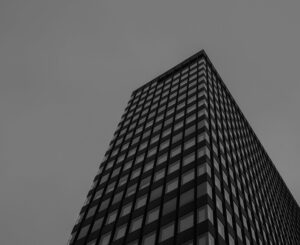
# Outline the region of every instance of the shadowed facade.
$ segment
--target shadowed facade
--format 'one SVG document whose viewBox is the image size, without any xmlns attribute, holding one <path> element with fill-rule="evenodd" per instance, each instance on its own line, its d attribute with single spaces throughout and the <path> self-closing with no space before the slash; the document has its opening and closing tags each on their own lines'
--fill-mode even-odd
<svg viewBox="0 0 300 245">
<path fill-rule="evenodd" d="M 260 142 L 204 51 L 203 50 L 133 92 L 116 131 L 98 171 L 81 212 L 72 232 L 69 245 L 117 245 L 126 244 L 130 245 L 179 244 L 187 245 L 260 244 L 268 245 L 287 244 L 295 245 L 300 244 L 300 209 Z"/>
</svg>

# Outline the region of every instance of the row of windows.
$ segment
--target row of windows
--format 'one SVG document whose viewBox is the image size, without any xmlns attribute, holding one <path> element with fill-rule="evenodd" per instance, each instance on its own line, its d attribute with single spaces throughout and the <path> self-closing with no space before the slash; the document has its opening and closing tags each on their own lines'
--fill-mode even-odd
<svg viewBox="0 0 300 245">
<path fill-rule="evenodd" d="M 156 81 L 156 83 L 152 83 L 149 87 L 149 85 L 144 87 L 143 90 L 136 91 L 132 96 L 131 101 L 130 99 L 129 104 L 133 104 L 138 102 L 140 99 L 144 99 L 146 96 L 148 97 L 155 93 L 155 94 L 159 93 L 159 90 L 162 89 L 165 91 L 170 89 L 172 86 L 172 88 L 178 84 L 179 80 L 179 79 L 184 80 L 189 77 L 189 81 L 193 79 L 193 75 L 196 71 L 200 71 L 204 69 L 206 69 L 205 62 L 204 60 L 199 60 L 198 63 L 192 63 L 190 67 L 186 67 L 185 69 L 180 72 L 174 74 L 170 77 L 161 81 Z"/>
<path fill-rule="evenodd" d="M 243 160 L 251 154 L 249 152 L 247 156 L 244 152 L 249 151 L 249 147 L 253 147 L 254 143 L 250 144 L 250 134 L 249 128 L 244 121 L 242 117 L 239 119 L 239 112 L 228 108 L 228 111 L 232 110 L 230 113 L 218 113 L 218 108 L 225 109 L 228 103 L 223 103 L 222 95 L 220 98 L 220 105 L 218 99 L 217 93 L 218 95 L 224 94 L 224 90 L 220 90 L 220 86 L 218 86 L 218 94 L 216 90 L 215 91 L 216 84 L 214 88 L 214 94 L 212 91 L 212 87 L 210 84 L 209 89 L 209 95 L 210 103 L 209 101 L 210 108 L 214 108 L 214 104 L 210 101 L 214 98 L 217 123 L 218 127 L 217 129 L 221 129 L 223 125 L 224 130 L 229 131 L 230 136 L 231 140 L 231 146 L 236 152 L 238 157 L 233 156 L 235 163 L 237 158 L 239 161 L 239 165 L 235 164 L 234 168 L 236 176 L 237 187 L 241 190 L 242 189 L 247 190 L 250 186 L 249 192 L 252 199 L 256 200 L 257 205 L 258 207 L 257 197 L 260 190 L 257 188 L 252 191 L 252 185 L 249 179 L 251 179 L 257 187 L 261 186 L 257 183 L 257 178 L 254 177 L 253 173 L 251 168 L 244 167 L 246 161 L 249 167 L 250 162 Z M 245 194 L 240 196 L 239 200 L 241 208 L 244 209 L 244 201 L 243 196 L 246 200 L 248 213 L 248 219 L 253 220 L 253 216 L 255 220 L 253 221 L 257 230 L 260 231 L 259 222 L 255 218 L 258 216 L 252 214 L 251 211 L 256 214 L 260 212 L 256 207 L 256 205 L 250 204 L 248 194 L 247 192 L 241 192 Z M 224 117 L 225 114 L 233 121 L 232 127 L 226 128 L 226 123 L 221 124 L 219 120 Z M 247 224 L 245 216 L 242 218 L 245 229 L 249 229 Z M 258 160 L 256 158 L 256 162 L 251 160 L 251 164 L 257 167 Z M 222 142 L 222 132 L 218 134 L 219 142 Z M 251 227 L 251 234 L 255 242 L 255 235 L 253 230 Z M 211 120 L 213 120 L 215 116 L 210 109 Z M 211 123 L 212 127 L 216 128 L 216 124 L 211 121 Z M 239 180 L 240 175 L 242 180 L 243 188 L 241 188 L 241 183 Z M 244 176 L 245 175 L 248 183 L 246 183 Z M 248 172 L 250 172 L 251 178 L 249 178 Z M 212 84 L 211 80 L 208 79 L 209 83 Z M 218 138 L 213 136 L 214 140 L 212 142 Z M 263 168 L 262 164 L 258 169 Z M 236 123 L 239 127 L 234 127 Z M 228 153 L 229 147 L 226 147 Z M 268 241 L 267 237 L 263 238 Z M 263 227 L 263 222 L 260 222 Z M 228 123 L 232 121 L 227 120 Z M 247 138 L 244 136 L 248 134 Z M 270 194 L 270 187 L 268 191 Z M 231 134 L 230 130 L 233 130 Z M 234 137 L 237 140 L 233 140 Z M 213 98 L 213 94 L 215 95 Z M 226 136 L 225 131 L 224 134 Z M 263 202 L 261 199 L 261 203 Z"/>
<path fill-rule="evenodd" d="M 173 198 L 169 199 L 168 197 L 172 197 L 172 192 L 177 191 L 178 185 L 178 179 L 172 179 L 166 183 L 165 192 L 166 194 L 164 195 L 167 200 L 163 203 L 162 216 L 164 216 L 176 211 L 177 199 L 175 194 Z M 180 200 L 178 209 L 190 203 L 194 203 L 194 189 L 190 187 L 186 188 L 184 186 L 194 179 L 194 174 L 192 170 L 186 172 L 183 176 L 181 180 L 181 189 L 188 189 L 187 191 L 181 192 L 179 200 Z M 123 215 L 124 216 L 136 213 L 136 210 L 145 206 L 147 202 L 148 194 L 138 197 L 134 205 L 131 201 L 122 207 L 120 213 L 119 221 Z M 206 182 L 197 185 L 197 198 L 201 198 L 203 195 L 207 194 L 212 198 L 212 193 L 210 185 Z M 163 186 L 158 186 L 149 193 L 149 198 L 148 202 L 150 203 L 156 200 L 161 197 Z M 150 210 L 146 220 L 146 224 L 153 222 L 158 218 L 159 207 L 157 207 L 151 210 Z M 116 221 L 119 209 L 115 209 L 108 213 L 106 220 L 105 225 L 108 225 Z M 100 216 L 95 222 L 91 232 L 94 232 L 100 229 L 102 224 L 104 220 L 104 216 Z M 85 237 L 90 227 L 90 223 L 81 229 L 79 234 L 78 239 Z M 137 224 L 137 223 L 142 221 L 143 215 L 132 220 L 133 224 Z M 212 211 L 209 211 L 209 215 L 207 216 L 213 224 Z M 93 208 L 88 211 L 94 214 L 95 210 Z M 131 228 L 128 232 L 132 232 L 136 230 L 135 228 Z M 108 206 L 104 204 L 108 202 L 103 201 L 101 205 Z M 199 171 L 203 172 L 204 171 L 199 168 Z M 127 223 L 127 219 L 122 223 Z M 141 227 L 137 226 L 133 225 L 133 227 Z M 168 195 L 169 192 L 171 195 Z"/>
<path fill-rule="evenodd" d="M 169 178 L 173 179 L 178 173 L 180 165 L 180 161 L 175 159 L 176 161 L 169 165 L 168 168 L 165 167 L 167 163 L 163 164 L 162 165 L 159 161 L 156 163 L 156 167 L 153 173 L 152 172 L 154 165 L 154 161 L 149 162 L 145 164 L 145 168 L 143 170 L 143 174 L 141 179 L 140 177 L 139 192 L 150 185 L 151 177 L 153 174 L 153 184 L 165 178 Z M 114 195 L 112 204 L 117 203 L 123 196 L 124 188 L 119 189 L 119 188 L 128 183 L 127 187 L 127 191 L 125 197 L 130 197 L 137 189 L 138 181 L 131 181 L 128 179 L 129 173 L 120 178 L 118 183 L 115 181 L 108 184 L 105 193 L 103 188 L 101 188 L 96 191 L 94 198 L 94 201 L 98 199 L 104 194 L 103 198 L 111 196 L 107 194 L 109 194 L 116 186 L 119 190 L 123 191 Z M 187 171 L 192 167 L 195 160 L 195 153 L 192 153 L 185 156 L 182 161 L 182 168 L 188 172 L 183 172 L 182 180 L 182 184 L 185 184 L 193 175 L 193 171 L 191 170 Z M 198 169 L 198 176 L 200 176 L 207 172 L 210 176 L 210 168 L 207 163 L 199 166 Z M 209 153 L 207 147 L 199 148 L 199 158 Z M 141 172 L 141 167 L 131 172 L 133 177 L 139 177 Z"/>
<path fill-rule="evenodd" d="M 116 200 L 126 197 L 127 193 L 133 193 L 122 201 L 122 208 L 119 213 L 114 205 L 110 210 L 108 216 L 101 216 L 103 224 L 110 226 L 112 230 L 108 231 L 111 241 L 118 240 L 127 229 L 129 233 L 136 231 L 131 229 L 131 225 L 125 226 L 114 222 L 119 219 L 131 215 L 155 200 L 151 198 L 152 194 L 144 192 L 150 185 L 153 171 L 153 185 L 162 182 L 165 176 L 165 187 L 161 187 L 157 194 L 164 192 L 167 196 L 176 191 L 179 185 L 183 186 L 194 180 L 195 174 L 194 170 L 180 165 L 179 161 L 174 161 L 165 169 L 169 153 L 175 160 L 177 155 L 194 150 L 195 145 L 205 140 L 210 143 L 211 151 L 205 150 L 210 156 L 211 160 L 197 168 L 198 176 L 206 174 L 212 178 L 212 190 L 208 196 L 214 199 L 216 215 L 211 222 L 221 237 L 233 245 L 235 236 L 246 244 L 266 244 L 292 243 L 292 232 L 291 223 L 297 228 L 297 220 L 285 221 L 288 217 L 297 217 L 293 200 L 288 197 L 281 202 L 283 193 L 288 193 L 284 183 L 268 158 L 262 147 L 238 108 L 222 83 L 208 65 L 207 73 L 200 71 L 203 75 L 207 75 L 208 79 L 196 85 L 196 81 L 190 80 L 188 88 L 187 77 L 179 83 L 179 75 L 158 84 L 149 85 L 136 93 L 131 99 L 113 140 L 106 164 L 100 168 L 101 180 L 99 175 L 95 180 L 94 188 L 99 179 L 99 184 L 92 202 L 107 199 L 106 206 L 112 203 L 119 190 L 124 189 Z M 199 132 L 197 139 L 187 137 L 189 129 L 193 134 L 196 130 L 195 121 L 201 117 L 194 112 L 203 105 L 205 118 L 209 118 L 209 124 L 204 120 L 206 130 Z M 166 234 L 175 233 L 175 224 L 174 221 L 164 225 Z M 184 199 L 181 195 L 178 200 L 193 200 L 192 190 L 184 193 Z M 96 221 L 91 232 L 100 229 L 102 224 Z M 156 162 L 150 159 L 166 151 L 165 156 L 159 156 Z M 184 135 L 184 125 L 191 125 Z M 84 222 L 88 233 L 90 221 Z M 142 222 L 146 217 L 142 216 L 136 222 Z M 177 176 L 179 171 L 183 173 L 180 180 Z M 129 199 L 132 195 L 136 196 L 136 201 Z M 93 210 L 89 217 L 93 216 L 97 206 Z M 272 230 L 281 235 L 275 236 Z M 168 215 L 163 210 L 161 215 Z M 159 236 L 165 232 L 163 228 Z M 160 212 L 157 207 L 157 217 Z M 194 77 L 193 70 L 190 75 Z M 109 198 L 111 192 L 115 193 Z M 284 218 L 279 220 L 279 215 Z M 192 65 L 195 69 L 197 64 Z M 122 188 L 126 185 L 127 189 Z"/>
<path fill-rule="evenodd" d="M 115 145 L 119 145 L 124 139 L 126 140 L 134 136 L 132 131 L 136 131 L 133 133 L 136 135 L 143 131 L 147 131 L 150 127 L 154 125 L 158 127 L 164 123 L 162 122 L 167 122 L 163 125 L 169 125 L 173 120 L 177 120 L 184 117 L 185 113 L 189 114 L 196 109 L 197 104 L 195 103 L 196 99 L 196 94 L 190 98 L 189 101 L 183 101 L 176 106 L 172 104 L 172 107 L 168 107 L 164 106 L 163 107 L 159 107 L 157 112 L 155 110 L 147 115 L 143 116 L 144 115 L 139 115 L 131 120 L 126 121 L 127 124 L 123 126 L 119 133 L 118 138 Z M 205 104 L 205 100 L 199 100 L 198 104 L 198 108 Z M 202 90 L 198 95 L 202 97 L 206 93 Z M 143 113 L 147 113 L 147 111 L 143 109 Z M 130 127 L 126 125 L 130 123 Z"/>
</svg>

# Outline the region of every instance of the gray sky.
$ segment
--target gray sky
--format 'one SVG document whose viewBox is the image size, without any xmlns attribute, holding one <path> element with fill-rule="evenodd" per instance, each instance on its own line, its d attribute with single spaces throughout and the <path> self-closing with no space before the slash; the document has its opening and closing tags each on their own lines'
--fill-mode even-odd
<svg viewBox="0 0 300 245">
<path fill-rule="evenodd" d="M 2 0 L 0 4 L 0 208 L 0 244 L 7 245 L 21 244 L 28 245 L 42 245 L 65 244 L 102 158 L 132 91 L 138 87 L 201 49 L 206 51 L 252 126 L 296 199 L 300 203 L 299 157 L 300 141 L 300 105 L 299 58 L 300 28 L 299 1 L 286 0 L 216 1 L 156 1 L 131 1 L 27 0 Z"/>
</svg>

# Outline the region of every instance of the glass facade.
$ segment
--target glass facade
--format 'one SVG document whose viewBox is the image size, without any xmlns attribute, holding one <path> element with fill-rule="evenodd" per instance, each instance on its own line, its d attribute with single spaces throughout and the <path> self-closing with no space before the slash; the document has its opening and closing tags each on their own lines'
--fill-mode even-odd
<svg viewBox="0 0 300 245">
<path fill-rule="evenodd" d="M 133 92 L 87 197 L 71 235 L 69 245 L 109 245 L 134 244 L 151 245 L 157 244 L 168 245 L 179 244 L 189 245 L 256 244 L 273 245 L 300 244 L 300 212 L 299 207 L 228 90 L 214 68 L 204 51 L 201 51 Z"/>
</svg>

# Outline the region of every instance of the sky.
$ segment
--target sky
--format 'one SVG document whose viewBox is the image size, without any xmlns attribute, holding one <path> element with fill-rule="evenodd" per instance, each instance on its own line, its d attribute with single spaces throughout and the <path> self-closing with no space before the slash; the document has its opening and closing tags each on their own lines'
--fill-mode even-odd
<svg viewBox="0 0 300 245">
<path fill-rule="evenodd" d="M 138 0 L 117 1 L 113 0 L 63 0 L 1 0 L 0 5 L 0 202 L 0 245 L 43 245 L 66 244 L 70 233 L 101 161 L 133 90 L 202 49 L 205 50 L 256 133 L 296 200 L 300 203 L 300 167 L 299 160 L 300 138 L 300 84 L 299 80 L 300 54 L 300 28 L 299 1 L 259 0 L 230 0 L 226 1 L 206 0 L 200 1 L 154 0 L 150 1 Z"/>
</svg>

